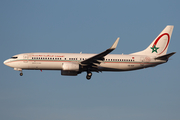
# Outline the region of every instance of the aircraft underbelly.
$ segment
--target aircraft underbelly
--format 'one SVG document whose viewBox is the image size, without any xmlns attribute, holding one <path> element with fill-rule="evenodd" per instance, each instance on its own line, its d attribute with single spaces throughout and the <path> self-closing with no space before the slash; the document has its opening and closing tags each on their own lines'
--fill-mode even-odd
<svg viewBox="0 0 180 120">
<path fill-rule="evenodd" d="M 105 71 L 125 71 L 137 68 L 138 66 L 139 68 L 139 65 L 127 64 L 129 63 L 126 64 L 122 63 L 124 64 L 119 63 L 117 64 L 107 63 L 105 64 L 101 64 L 99 67 L 100 70 Z"/>
<path fill-rule="evenodd" d="M 41 69 L 44 70 L 42 69 L 49 70 L 61 70 L 62 68 L 62 63 L 60 62 L 31 62 L 30 64 L 29 62 L 29 67 L 27 68 L 32 69 Z"/>
</svg>

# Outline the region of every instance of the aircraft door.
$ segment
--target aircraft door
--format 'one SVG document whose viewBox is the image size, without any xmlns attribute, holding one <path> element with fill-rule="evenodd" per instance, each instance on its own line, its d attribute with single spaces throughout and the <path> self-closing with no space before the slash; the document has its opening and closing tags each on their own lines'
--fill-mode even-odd
<svg viewBox="0 0 180 120">
<path fill-rule="evenodd" d="M 143 66 L 144 66 L 144 57 L 141 57 L 140 60 L 140 65 Z"/>
<path fill-rule="evenodd" d="M 24 63 L 28 63 L 28 55 L 24 55 L 23 58 L 24 60 L 23 61 Z"/>
</svg>

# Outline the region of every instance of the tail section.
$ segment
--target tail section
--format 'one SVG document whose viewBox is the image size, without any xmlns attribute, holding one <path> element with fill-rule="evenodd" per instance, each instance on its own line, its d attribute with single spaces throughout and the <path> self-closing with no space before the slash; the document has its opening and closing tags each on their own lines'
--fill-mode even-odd
<svg viewBox="0 0 180 120">
<path fill-rule="evenodd" d="M 138 52 L 132 54 L 135 55 L 145 55 L 160 56 L 164 55 L 168 52 L 167 51 L 169 44 L 172 33 L 174 26 L 170 25 L 169 25 L 164 28 L 164 29 L 155 39 L 145 50 Z"/>
</svg>

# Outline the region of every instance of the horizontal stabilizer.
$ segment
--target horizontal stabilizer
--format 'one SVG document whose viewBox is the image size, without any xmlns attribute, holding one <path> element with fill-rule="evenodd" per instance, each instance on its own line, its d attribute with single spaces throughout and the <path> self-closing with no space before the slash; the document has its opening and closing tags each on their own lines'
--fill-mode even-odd
<svg viewBox="0 0 180 120">
<path fill-rule="evenodd" d="M 162 56 L 160 56 L 154 59 L 159 60 L 168 60 L 169 58 L 170 57 L 177 52 L 173 52 Z"/>
</svg>

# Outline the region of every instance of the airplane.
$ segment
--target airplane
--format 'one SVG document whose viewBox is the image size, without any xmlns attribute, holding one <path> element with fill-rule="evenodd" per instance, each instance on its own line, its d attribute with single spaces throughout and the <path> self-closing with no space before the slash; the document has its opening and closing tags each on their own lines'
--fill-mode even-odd
<svg viewBox="0 0 180 120">
<path fill-rule="evenodd" d="M 173 52 L 166 55 L 167 51 L 174 26 L 170 25 L 167 25 L 164 29 L 153 41 L 146 49 L 139 52 L 132 53 L 127 55 L 123 54 L 108 54 L 110 53 L 115 49 L 119 41 L 119 36 L 116 40 L 112 46 L 108 49 L 98 54 L 94 54 L 74 53 L 26 53 L 15 55 L 8 59 L 4 61 L 4 64 L 10 67 L 14 68 L 14 70 L 19 71 L 20 71 L 20 76 L 24 75 L 23 74 L 22 70 L 61 70 L 61 75 L 70 76 L 76 76 L 81 73 L 83 72 L 87 72 L 86 76 L 87 80 L 91 80 L 92 72 L 113 71 L 128 71 L 141 69 L 156 66 L 160 64 L 166 63 L 171 56 L 177 52 Z"/>
</svg>

